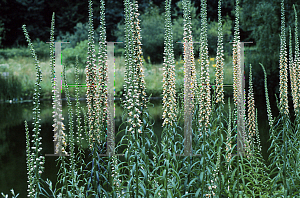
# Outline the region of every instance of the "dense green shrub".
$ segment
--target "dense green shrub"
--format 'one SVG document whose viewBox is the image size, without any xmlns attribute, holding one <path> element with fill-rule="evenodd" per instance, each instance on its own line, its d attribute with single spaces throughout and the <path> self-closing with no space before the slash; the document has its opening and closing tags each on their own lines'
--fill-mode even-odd
<svg viewBox="0 0 300 198">
<path fill-rule="evenodd" d="M 18 56 L 29 57 L 30 55 L 30 51 L 26 49 L 21 47 L 22 48 L 14 48 L 4 49 L 0 49 L 0 58 L 8 59 L 9 58 L 13 58 Z"/>
<path fill-rule="evenodd" d="M 26 47 L 22 47 L 18 48 L 12 48 L 0 49 L 0 58 L 8 59 L 9 58 L 26 57 L 30 57 L 30 50 Z M 38 39 L 37 40 L 33 42 L 33 46 L 35 47 L 37 56 L 38 56 L 40 60 L 44 60 L 48 58 L 49 56 L 49 44 Z"/>
<path fill-rule="evenodd" d="M 208 28 L 208 38 L 209 50 L 209 54 L 215 56 L 213 55 L 217 54 L 217 46 L 218 28 L 218 22 L 214 21 L 213 21 L 209 23 Z M 229 43 L 232 39 L 233 38 L 231 30 L 232 26 L 232 21 L 228 16 L 224 19 L 223 20 L 223 25 L 222 30 L 223 28 L 224 44 L 224 53 L 228 56 L 230 55 L 232 47 L 232 45 L 233 44 Z"/>
<path fill-rule="evenodd" d="M 75 48 L 80 42 L 88 39 L 88 23 L 81 24 L 83 23 L 80 22 L 76 24 L 77 25 L 73 28 L 75 29 L 73 34 L 69 33 L 71 32 L 65 32 L 67 33 L 63 35 L 60 31 L 60 36 L 57 37 L 57 40 L 65 42 L 69 42 L 71 43 L 62 45 L 62 49 L 71 48 Z M 94 33 L 95 37 L 95 42 L 98 43 L 99 37 L 99 26 L 98 29 L 96 29 Z"/>
<path fill-rule="evenodd" d="M 156 5 L 153 9 L 148 10 L 145 14 L 141 16 L 141 26 L 142 30 L 141 33 L 143 44 L 143 48 L 144 56 L 146 57 L 150 56 L 152 61 L 155 63 L 159 62 L 163 59 L 163 55 L 164 33 L 164 18 L 163 16 L 159 14 L 159 9 Z"/>
<path fill-rule="evenodd" d="M 85 41 L 80 41 L 76 46 L 75 48 L 67 48 L 63 50 L 62 51 L 62 56 L 63 64 L 67 65 L 65 66 L 70 66 L 71 64 L 75 65 L 76 56 L 78 56 L 79 63 L 79 67 L 81 67 L 86 64 L 87 48 L 87 46 L 88 40 L 83 40 Z"/>
</svg>

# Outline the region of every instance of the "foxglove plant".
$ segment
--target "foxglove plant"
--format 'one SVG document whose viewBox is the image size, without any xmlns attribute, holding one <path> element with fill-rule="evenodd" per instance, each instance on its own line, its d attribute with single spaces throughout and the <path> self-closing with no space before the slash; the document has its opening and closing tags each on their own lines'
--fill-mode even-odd
<svg viewBox="0 0 300 198">
<path fill-rule="evenodd" d="M 128 138 L 128 146 L 125 152 L 125 158 L 127 162 L 127 171 L 130 173 L 129 178 L 125 178 L 128 182 L 127 186 L 126 193 L 130 193 L 130 196 L 138 196 L 141 194 L 146 197 L 149 196 L 151 186 L 150 171 L 148 166 L 151 152 L 151 145 L 148 143 L 153 141 L 151 137 L 153 135 L 153 131 L 149 130 L 147 122 L 148 116 L 147 104 L 150 100 L 146 100 L 146 92 L 142 54 L 140 29 L 140 24 L 138 8 L 138 1 L 124 0 L 125 14 L 125 42 L 126 50 L 125 48 L 126 65 L 124 94 L 125 98 L 123 105 L 125 112 L 128 112 L 127 119 L 127 124 L 125 134 Z M 144 176 L 142 180 L 140 178 L 140 173 L 139 169 L 143 170 Z M 148 190 L 142 191 L 143 188 Z"/>
<path fill-rule="evenodd" d="M 294 90 L 293 97 L 294 106 L 294 110 L 296 115 L 296 118 L 299 119 L 300 95 L 300 86 L 297 87 L 296 85 L 299 85 L 300 81 L 300 61 L 299 46 L 298 27 L 298 23 L 297 12 L 295 6 L 293 4 L 295 16 L 295 52 L 292 73 L 294 81 L 294 87 L 293 85 Z"/>
<path fill-rule="evenodd" d="M 54 65 L 55 65 L 54 46 L 53 48 L 54 42 L 54 36 L 55 16 L 53 12 L 53 14 L 51 23 L 50 38 L 50 60 L 51 74 L 51 78 L 53 94 L 52 98 L 53 100 L 52 104 L 53 106 L 53 119 L 54 123 L 52 126 L 54 127 L 53 131 L 54 131 L 55 153 L 59 155 L 59 159 L 62 168 L 59 169 L 58 176 L 57 178 L 58 182 L 62 182 L 63 184 L 67 184 L 66 180 L 62 179 L 67 177 L 67 173 L 64 171 L 66 166 L 66 163 L 64 157 L 61 157 L 68 155 L 67 150 L 67 135 L 62 131 L 67 130 L 63 127 L 65 126 L 63 122 L 64 118 L 62 116 L 62 108 L 60 90 L 61 86 L 59 86 L 61 82 L 58 82 L 57 77 L 55 79 L 55 75 L 62 75 L 60 74 L 55 74 Z M 61 193 L 64 193 L 64 187 L 61 188 Z"/>
<path fill-rule="evenodd" d="M 242 102 L 245 103 L 242 99 L 243 94 L 242 87 L 241 67 L 240 52 L 240 43 L 239 20 L 239 13 L 240 9 L 239 4 L 239 0 L 236 0 L 235 11 L 235 26 L 234 30 L 233 49 L 233 84 L 234 88 L 233 93 L 235 108 L 234 107 L 235 117 L 235 122 L 238 124 L 235 126 L 243 126 L 237 130 L 237 134 L 239 131 L 244 125 L 244 113 L 241 108 L 242 108 Z M 241 164 L 242 166 L 240 166 L 240 161 L 244 161 L 243 160 L 244 149 L 242 152 L 242 156 L 239 149 L 236 144 L 235 147 L 237 147 L 237 152 L 239 156 L 235 159 L 236 163 L 237 171 L 232 170 L 236 175 L 232 174 L 230 183 L 234 183 L 237 182 L 237 185 L 233 185 L 233 187 L 230 194 L 234 194 L 240 191 L 240 187 L 239 180 L 241 179 L 245 187 L 245 183 L 243 175 L 243 163 Z M 245 149 L 244 141 L 244 136 L 237 138 L 239 137 L 238 133 L 235 137 L 237 144 L 241 141 L 240 146 Z M 234 177 L 241 178 L 236 181 L 233 179 Z M 245 135 L 241 133 L 240 133 L 240 135 Z M 243 116 L 243 118 L 240 117 Z"/>
<path fill-rule="evenodd" d="M 258 128 L 257 119 L 257 112 L 255 112 L 255 101 L 253 92 L 252 75 L 252 67 L 250 63 L 249 85 L 248 98 L 248 114 L 246 131 L 248 131 L 247 137 L 246 148 L 246 153 L 248 157 L 241 161 L 244 162 L 244 168 L 245 174 L 248 178 L 252 177 L 252 180 L 249 181 L 255 184 L 251 189 L 247 186 L 243 186 L 244 193 L 251 194 L 255 197 L 258 196 L 262 196 L 262 193 L 260 189 L 268 188 L 269 184 L 267 181 L 270 181 L 267 173 L 268 171 L 261 154 L 261 148 Z"/>
<path fill-rule="evenodd" d="M 291 182 L 294 182 L 295 178 L 291 175 L 295 170 L 293 172 L 295 162 L 294 161 L 295 158 L 290 156 L 294 156 L 298 152 L 294 145 L 297 145 L 297 140 L 295 143 L 296 138 L 292 128 L 291 127 L 290 119 L 288 118 L 289 114 L 287 95 L 287 52 L 286 48 L 285 25 L 285 17 L 284 0 L 282 0 L 281 5 L 281 27 L 280 58 L 279 62 L 280 70 L 280 105 L 279 103 L 280 111 L 280 122 L 283 126 L 279 128 L 277 126 L 276 129 L 271 131 L 270 138 L 272 142 L 269 150 L 274 150 L 276 151 L 269 156 L 269 160 L 275 160 L 276 163 L 269 163 L 272 169 L 270 169 L 276 173 L 273 184 L 272 189 L 277 188 L 278 184 L 278 179 L 283 185 L 283 189 L 286 196 L 291 194 Z M 279 138 L 284 141 L 282 143 Z"/>
<path fill-rule="evenodd" d="M 69 130 L 69 135 L 68 142 L 70 154 L 69 165 L 69 171 L 67 177 L 68 179 L 74 183 L 77 183 L 76 178 L 77 171 L 75 165 L 75 156 L 74 151 L 75 153 L 75 148 L 73 124 L 73 113 L 72 104 L 70 100 L 70 95 L 68 86 L 66 78 L 66 68 L 64 65 L 63 72 L 63 79 L 64 83 L 66 86 L 66 93 L 68 109 Z M 75 191 L 75 186 L 71 186 L 71 192 L 74 193 Z M 66 185 L 67 190 L 68 192 L 68 185 Z"/>
<path fill-rule="evenodd" d="M 248 144 L 250 144 L 250 149 L 252 152 L 254 147 L 253 143 L 254 143 L 253 139 L 256 133 L 255 112 L 254 95 L 253 91 L 252 76 L 252 67 L 250 63 L 249 85 L 248 98 L 248 120 L 247 124 L 248 134 Z"/>
<path fill-rule="evenodd" d="M 176 158 L 171 154 L 176 153 L 175 138 L 175 134 L 173 134 L 176 128 L 177 124 L 177 118 L 176 99 L 175 76 L 176 78 L 175 69 L 175 62 L 173 46 L 173 38 L 171 16 L 171 0 L 165 0 L 165 32 L 164 45 L 163 80 L 163 116 L 162 114 L 163 122 L 163 130 L 161 138 L 162 140 L 162 148 L 164 154 L 160 155 L 162 161 L 164 161 L 161 172 L 165 171 L 165 177 L 162 177 L 163 191 L 164 192 L 160 192 L 161 196 L 167 197 L 175 193 L 175 189 L 180 187 L 178 186 L 179 182 L 172 172 L 178 172 L 175 167 L 178 167 L 173 163 L 176 163 Z M 173 185 L 176 184 L 176 186 Z"/>
<path fill-rule="evenodd" d="M 99 42 L 98 65 L 98 70 L 99 68 L 97 82 L 98 84 L 96 88 L 97 88 L 98 101 L 96 102 L 98 108 L 97 112 L 98 116 L 96 116 L 96 119 L 99 126 L 100 123 L 100 125 L 97 129 L 98 139 L 105 137 L 105 133 L 104 133 L 107 127 L 107 121 L 114 118 L 110 118 L 107 110 L 108 104 L 108 86 L 107 88 L 108 82 L 108 75 L 107 54 L 107 47 L 105 43 L 106 41 L 105 15 L 105 5 L 103 0 L 100 1 L 101 4 L 100 7 L 100 35 Z"/>
<path fill-rule="evenodd" d="M 124 46 L 125 44 L 125 52 L 124 57 L 125 55 L 125 59 L 124 66 L 125 64 L 124 79 L 125 83 L 124 88 L 124 93 L 123 95 L 125 98 L 124 102 L 121 98 L 123 108 L 126 114 L 130 111 L 130 105 L 127 101 L 129 100 L 129 96 L 131 95 L 131 88 L 129 92 L 129 85 L 131 81 L 131 77 L 132 75 L 129 70 L 129 65 L 132 65 L 132 44 L 133 34 L 132 30 L 133 22 L 132 2 L 128 0 L 124 0 L 125 24 L 124 33 L 125 41 Z"/>
<path fill-rule="evenodd" d="M 242 93 L 241 90 L 241 79 L 240 60 L 240 44 L 239 25 L 239 2 L 240 1 L 236 0 L 235 19 L 234 37 L 233 46 L 233 92 L 233 98 L 235 107 L 234 110 L 235 115 L 234 116 L 235 121 L 237 121 L 237 107 L 239 102 L 241 102 Z"/>
<path fill-rule="evenodd" d="M 284 115 L 289 115 L 288 96 L 287 88 L 288 90 L 287 80 L 288 82 L 287 75 L 287 53 L 286 44 L 285 25 L 285 17 L 284 0 L 282 0 L 281 7 L 281 26 L 280 45 L 280 58 L 279 62 L 280 72 L 280 77 L 279 82 L 280 88 L 280 112 L 286 114 Z"/>
<path fill-rule="evenodd" d="M 89 26 L 88 47 L 88 53 L 86 69 L 86 81 L 87 91 L 86 96 L 87 96 L 88 118 L 88 123 L 89 141 L 90 149 L 94 148 L 93 147 L 93 143 L 96 142 L 97 133 L 97 124 L 95 118 L 95 116 L 97 112 L 97 105 L 98 97 L 96 89 L 97 77 L 97 70 L 95 62 L 96 62 L 95 58 L 96 58 L 95 52 L 94 37 L 93 18 L 92 1 L 90 0 L 89 3 Z M 97 143 L 99 143 L 99 140 L 97 140 Z"/>
<path fill-rule="evenodd" d="M 98 64 L 96 64 L 96 54 L 94 42 L 93 14 L 92 3 L 93 1 L 89 0 L 89 25 L 88 48 L 88 52 L 86 70 L 87 99 L 88 117 L 88 130 L 90 154 L 90 162 L 86 165 L 90 167 L 87 173 L 89 175 L 88 184 L 88 189 L 89 191 L 98 195 L 103 195 L 108 196 L 108 191 L 112 182 L 110 163 L 109 164 L 108 171 L 104 168 L 104 164 L 108 161 L 99 155 L 104 153 L 105 132 L 107 129 L 107 96 L 107 51 L 105 43 L 106 38 L 105 25 L 105 16 L 104 18 L 105 11 L 104 2 L 100 0 L 100 31 L 98 60 Z M 92 195 L 87 192 L 86 196 Z M 108 187 L 104 190 L 104 186 Z"/>
<path fill-rule="evenodd" d="M 300 115 L 299 117 L 300 101 L 300 85 L 299 87 L 300 81 L 300 61 L 299 46 L 298 27 L 298 22 L 297 13 L 295 5 L 293 5 L 295 16 L 295 55 L 294 55 L 293 76 L 295 85 L 294 86 L 294 97 L 293 95 L 294 109 L 296 118 L 294 121 L 294 126 L 296 131 L 299 131 L 300 126 L 299 123 Z M 299 167 L 300 161 L 300 154 L 299 151 L 296 157 L 296 161 L 295 166 L 298 167 Z M 297 141 L 295 147 L 298 148 L 300 147 L 299 141 Z M 298 140 L 300 139 L 299 137 L 298 137 L 295 138 Z M 299 177 L 297 180 L 299 181 Z M 295 170 L 298 171 L 299 173 L 299 170 Z"/>
<path fill-rule="evenodd" d="M 202 127 L 202 122 L 204 122 L 205 128 L 205 132 L 207 132 L 207 130 L 210 126 L 211 103 L 211 94 L 210 85 L 209 66 L 208 48 L 207 31 L 207 1 L 205 0 L 201 0 L 201 23 L 200 48 L 199 52 L 200 70 L 200 76 L 199 85 L 200 83 L 199 91 L 200 103 L 199 114 L 199 118 L 201 118 L 201 120 L 199 120 L 199 132 Z M 205 108 L 204 110 L 203 106 L 204 104 Z"/>
<path fill-rule="evenodd" d="M 193 45 L 192 28 L 191 20 L 190 7 L 190 1 L 186 0 L 182 0 L 183 6 L 183 12 L 184 24 L 183 30 L 184 30 L 183 34 L 184 48 L 184 59 L 185 77 L 185 81 L 187 81 L 188 73 L 189 72 L 190 72 L 191 90 L 191 101 L 191 114 L 193 114 L 195 107 L 194 105 L 196 101 L 195 96 L 196 95 L 195 91 L 197 88 L 196 70 L 195 66 L 194 53 Z M 190 69 L 190 71 L 187 70 L 188 66 Z"/>
<path fill-rule="evenodd" d="M 34 122 L 33 124 L 34 128 L 33 130 L 34 134 L 32 136 L 33 139 L 30 141 L 27 123 L 25 122 L 26 135 L 27 145 L 27 159 L 28 181 L 28 197 L 35 197 L 39 196 L 41 189 L 40 190 L 41 180 L 41 175 L 44 169 L 45 157 L 41 155 L 41 141 L 42 137 L 40 137 L 41 126 L 40 123 L 41 119 L 40 118 L 40 93 L 41 87 L 40 83 L 42 80 L 42 72 L 40 68 L 38 60 L 30 38 L 25 25 L 23 25 L 22 28 L 33 58 L 35 62 L 37 80 L 36 78 L 33 101 L 34 108 L 33 109 L 33 118 Z M 31 146 L 30 142 L 32 142 L 32 148 Z"/>
<path fill-rule="evenodd" d="M 233 48 L 233 85 L 234 90 L 233 95 L 234 93 L 234 99 L 235 107 L 237 107 L 239 102 L 241 102 L 242 94 L 243 94 L 241 90 L 242 85 L 241 84 L 241 77 L 240 58 L 240 41 L 239 22 L 239 0 L 236 0 L 236 5 L 235 16 L 236 14 L 235 21 L 234 35 Z"/>
<path fill-rule="evenodd" d="M 192 29 L 191 16 L 190 12 L 191 4 L 190 0 L 182 0 L 183 12 L 183 26 L 184 55 L 183 53 L 184 59 L 184 79 L 185 83 L 184 90 L 184 104 L 185 120 L 184 133 L 188 135 L 191 134 L 192 122 L 191 117 L 194 113 L 197 101 L 197 82 L 195 65 L 193 44 Z M 185 167 L 182 173 L 185 178 L 184 188 L 183 190 L 185 194 L 189 194 L 192 190 L 192 186 L 188 185 L 193 177 L 193 170 L 191 169 L 192 161 L 190 157 L 183 162 Z M 185 149 L 191 153 L 191 145 L 192 143 L 190 138 L 186 136 L 185 145 L 189 147 Z M 190 153 L 187 154 L 190 155 Z"/>
<path fill-rule="evenodd" d="M 127 121 L 130 126 L 128 131 L 134 134 L 137 132 L 142 133 L 141 125 L 141 121 L 142 109 L 147 109 L 146 100 L 145 84 L 144 75 L 142 55 L 140 29 L 139 23 L 140 23 L 138 18 L 139 14 L 137 10 L 137 3 L 138 2 L 134 3 L 128 0 L 124 0 L 126 18 L 125 25 L 126 29 L 125 30 L 126 44 L 125 42 L 126 50 L 125 56 L 126 58 L 125 63 L 126 69 L 124 81 L 125 81 L 124 94 L 125 98 L 124 105 L 125 110 L 129 112 Z"/>
<path fill-rule="evenodd" d="M 97 93 L 99 100 L 97 103 L 98 110 L 96 118 L 98 124 L 97 133 L 98 135 L 97 139 L 101 139 L 101 143 L 106 135 L 105 132 L 109 126 L 113 133 L 112 120 L 115 118 L 111 117 L 111 112 L 108 113 L 108 76 L 107 51 L 106 38 L 105 15 L 105 4 L 103 0 L 100 0 L 100 36 L 99 41 L 98 64 L 98 78 Z M 113 156 L 108 156 L 111 158 L 107 162 L 109 168 L 106 178 L 108 178 L 109 183 L 111 186 L 113 194 L 111 196 L 121 197 L 120 192 L 120 188 L 122 181 L 119 174 L 118 169 L 118 160 L 113 151 Z M 107 149 L 109 149 L 109 145 L 114 144 L 114 136 L 111 140 L 106 138 L 107 145 Z M 114 96 L 110 95 L 109 97 L 111 101 Z"/>
<path fill-rule="evenodd" d="M 61 82 L 57 82 L 57 78 L 55 78 L 55 75 L 62 75 L 60 74 L 55 74 L 54 66 L 55 64 L 54 43 L 54 36 L 55 18 L 55 14 L 53 13 L 52 17 L 50 35 L 50 58 L 51 76 L 52 90 L 53 94 L 52 97 L 53 103 L 52 101 L 53 109 L 53 120 L 54 124 L 51 126 L 53 126 L 55 147 L 55 154 L 64 155 L 68 155 L 67 151 L 66 150 L 66 135 L 63 131 L 65 130 L 63 122 L 64 118 L 62 116 L 62 108 L 60 94 L 60 88 L 59 83 Z"/>
<path fill-rule="evenodd" d="M 226 143 L 231 138 L 231 134 L 227 141 L 223 140 L 223 131 L 229 131 L 223 126 L 222 117 L 225 121 L 226 119 L 225 115 L 223 118 L 224 102 L 224 98 L 223 81 L 224 75 L 223 71 L 224 63 L 223 37 L 221 7 L 223 1 L 219 0 L 218 3 L 218 41 L 217 45 L 216 66 L 216 72 L 215 74 L 216 78 L 215 82 L 216 86 L 216 90 L 215 91 L 217 94 L 215 101 L 217 105 L 217 111 L 212 112 L 212 117 L 214 116 L 218 117 L 212 123 L 213 126 L 216 121 L 216 125 L 221 127 L 216 127 L 215 133 L 219 139 L 215 149 L 217 153 L 216 170 L 215 168 L 213 176 L 216 183 L 217 189 L 215 189 L 217 196 L 221 197 L 221 195 L 225 192 L 224 188 L 227 182 L 221 178 L 226 177 L 226 174 L 222 174 L 227 172 L 226 167 L 226 162 L 221 160 L 222 158 L 225 159 L 228 157 L 223 151 L 224 147 L 229 150 L 227 147 Z M 227 124 L 230 126 L 230 123 Z M 216 116 L 214 112 L 216 112 Z"/>
<path fill-rule="evenodd" d="M 217 170 L 216 165 L 218 162 L 217 156 L 215 150 L 216 148 L 214 142 L 217 136 L 216 131 L 211 129 L 211 123 L 210 123 L 212 107 L 211 100 L 211 92 L 210 85 L 209 66 L 208 47 L 207 30 L 207 0 L 201 0 L 201 29 L 200 40 L 199 59 L 200 67 L 199 90 L 198 94 L 199 100 L 198 126 L 198 130 L 200 134 L 200 142 L 205 145 L 200 145 L 200 148 L 197 148 L 200 150 L 201 156 L 200 160 L 204 160 L 203 165 L 200 169 L 200 174 L 204 174 L 203 181 L 200 180 L 200 184 L 202 188 L 201 194 L 206 196 L 215 195 L 216 191 L 216 178 L 217 180 L 216 172 Z M 213 157 L 214 155 L 214 159 L 210 159 Z M 211 171 L 208 170 L 215 170 Z"/>
<path fill-rule="evenodd" d="M 292 42 L 292 37 L 291 28 L 289 28 L 289 61 L 288 59 L 289 64 L 290 82 L 291 86 L 292 98 L 294 105 L 294 110 L 295 114 L 296 114 L 298 102 L 297 98 L 296 100 L 297 94 L 297 81 L 296 76 L 295 61 L 297 61 L 293 59 Z"/>
<path fill-rule="evenodd" d="M 216 66 L 216 90 L 217 95 L 215 103 L 221 103 L 225 104 L 224 101 L 223 79 L 224 77 L 223 69 L 224 65 L 224 59 L 223 40 L 223 31 L 222 24 L 221 7 L 222 1 L 220 0 L 218 2 L 218 42 L 217 47 Z"/>
<path fill-rule="evenodd" d="M 268 95 L 267 82 L 266 73 L 264 68 L 262 64 L 260 64 L 264 72 L 265 76 L 264 87 L 265 85 L 265 93 L 266 101 L 268 117 L 269 125 L 271 131 L 273 129 L 274 121 L 270 106 L 269 96 Z"/>
<path fill-rule="evenodd" d="M 241 90 L 241 79 L 240 60 L 240 44 L 239 25 L 239 4 L 238 6 L 239 1 L 237 0 L 236 3 L 236 15 L 234 33 L 233 52 L 233 77 L 234 93 L 233 91 L 234 97 L 234 101 L 236 107 L 240 101 L 242 95 Z"/>
<path fill-rule="evenodd" d="M 271 154 L 269 155 L 268 159 L 270 163 L 269 167 L 271 171 L 273 178 L 271 182 L 272 187 L 271 190 L 272 193 L 280 187 L 282 187 L 284 197 L 290 196 L 297 187 L 295 184 L 296 181 L 300 181 L 298 177 L 294 177 L 295 173 L 299 170 L 298 166 L 299 148 L 299 135 L 294 131 L 296 131 L 295 127 L 291 123 L 289 116 L 289 109 L 287 95 L 287 51 L 286 47 L 285 24 L 285 17 L 284 0 L 282 0 L 281 5 L 281 25 L 280 48 L 280 56 L 279 60 L 280 74 L 280 105 L 277 104 L 280 114 L 277 119 L 278 119 L 277 124 L 273 126 L 273 120 L 269 115 L 270 131 L 270 137 L 271 145 L 268 150 Z M 292 52 L 290 52 L 290 67 L 292 67 L 293 61 L 297 66 L 297 57 L 299 53 L 296 49 L 295 54 L 296 57 L 294 61 L 292 59 Z M 293 76 L 293 69 L 290 69 L 290 75 Z M 293 81 L 291 81 L 291 86 L 293 90 Z M 298 43 L 296 38 L 295 46 Z M 295 110 L 296 114 L 297 116 L 297 110 Z M 297 33 L 295 36 L 298 37 Z"/>
<path fill-rule="evenodd" d="M 176 118 L 177 114 L 176 103 L 176 93 L 175 82 L 176 84 L 175 77 L 176 77 L 175 70 L 175 62 L 173 46 L 173 39 L 172 26 L 170 8 L 171 0 L 166 0 L 165 3 L 165 11 L 166 9 L 165 18 L 165 37 L 164 46 L 165 44 L 164 50 L 163 77 L 163 113 L 162 117 L 164 121 L 162 125 L 166 127 L 167 128 L 174 126 L 175 126 Z"/>
</svg>

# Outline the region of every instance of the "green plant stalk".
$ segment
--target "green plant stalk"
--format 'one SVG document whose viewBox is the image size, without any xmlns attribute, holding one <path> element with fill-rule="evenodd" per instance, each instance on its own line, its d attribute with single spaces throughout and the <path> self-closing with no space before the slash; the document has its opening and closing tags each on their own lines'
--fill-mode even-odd
<svg viewBox="0 0 300 198">
<path fill-rule="evenodd" d="M 72 104 L 70 100 L 70 95 L 67 82 L 66 75 L 66 68 L 64 65 L 63 72 L 64 80 L 66 87 L 66 94 L 68 106 L 69 125 L 69 142 L 68 140 L 70 151 L 70 168 L 69 172 L 70 174 L 69 176 L 72 182 L 77 183 L 76 177 L 75 174 L 76 169 L 75 168 L 75 158 L 74 151 L 75 153 L 74 140 L 73 121 L 73 113 Z M 75 194 L 75 190 L 73 185 L 70 191 Z"/>
<path fill-rule="evenodd" d="M 83 177 L 82 166 L 86 165 L 85 164 L 85 162 L 83 158 L 84 156 L 84 150 L 82 146 L 85 135 L 82 134 L 83 130 L 81 124 L 80 108 L 79 93 L 79 81 L 78 62 L 78 56 L 76 56 L 75 73 L 75 82 L 76 86 L 75 89 L 76 107 L 76 123 L 77 121 L 76 128 L 77 129 L 76 131 L 78 147 L 78 152 L 76 156 L 77 160 L 77 167 L 80 167 L 78 173 L 78 178 L 77 182 L 83 181 L 86 178 L 81 178 Z M 83 191 L 82 193 L 79 189 L 80 192 L 77 192 L 77 194 L 80 194 L 80 197 L 83 196 Z"/>
<path fill-rule="evenodd" d="M 76 123 L 77 121 L 76 128 L 77 128 L 76 133 L 77 137 L 78 149 L 79 152 L 83 152 L 83 148 L 82 146 L 84 138 L 85 140 L 83 133 L 82 135 L 83 129 L 81 125 L 80 105 L 79 96 L 79 78 L 78 61 L 78 56 L 76 56 L 75 73 L 75 82 L 76 86 L 75 89 L 76 107 Z M 79 155 L 80 159 L 79 161 L 82 161 L 82 157 L 83 156 Z"/>
<path fill-rule="evenodd" d="M 227 170 L 228 168 L 228 175 L 231 168 L 231 166 L 229 162 L 230 162 L 231 156 L 231 151 L 230 153 L 231 147 L 231 111 L 230 98 L 228 98 L 229 115 L 228 131 L 227 134 L 227 142 L 226 140 L 227 149 L 225 150 L 229 150 L 229 152 L 227 158 L 228 165 Z M 230 182 L 228 178 L 228 194 L 229 192 L 230 186 Z"/>
<path fill-rule="evenodd" d="M 29 193 L 28 196 L 31 197 L 32 197 L 30 193 L 31 192 L 33 192 L 33 187 L 32 183 L 33 173 L 32 169 L 33 165 L 33 161 L 30 151 L 30 141 L 28 125 L 26 120 L 25 119 L 25 124 L 26 140 L 26 151 L 27 155 L 26 153 L 27 158 L 26 159 L 27 167 L 28 181 L 27 181 L 29 186 L 28 189 Z"/>
</svg>

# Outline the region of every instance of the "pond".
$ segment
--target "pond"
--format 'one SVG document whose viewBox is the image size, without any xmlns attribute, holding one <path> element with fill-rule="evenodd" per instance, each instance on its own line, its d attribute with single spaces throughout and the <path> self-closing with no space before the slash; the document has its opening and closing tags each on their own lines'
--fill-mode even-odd
<svg viewBox="0 0 300 198">
<path fill-rule="evenodd" d="M 32 115 L 33 103 L 22 103 L 10 104 L 4 103 L 0 105 L 0 169 L 0 192 L 9 193 L 10 189 L 14 189 L 16 193 L 20 193 L 20 197 L 25 197 L 27 193 L 26 149 L 26 145 L 24 121 L 27 120 L 30 132 L 32 132 Z M 41 112 L 40 116 L 41 120 L 42 154 L 53 154 L 54 152 L 52 124 L 53 124 L 52 113 L 53 109 L 52 108 L 51 101 L 41 101 Z M 262 153 L 264 158 L 267 159 L 267 151 L 269 143 L 267 143 L 268 136 L 268 127 L 267 114 L 264 96 L 260 96 L 256 101 L 256 107 L 258 110 L 258 122 L 262 147 Z M 150 100 L 153 105 L 149 105 L 149 112 L 155 122 L 153 128 L 157 136 L 162 132 L 162 100 Z M 44 179 L 49 178 L 55 185 L 56 179 L 56 174 L 58 170 L 56 166 L 56 157 L 50 157 L 46 156 L 45 171 L 42 176 Z M 122 109 L 120 106 L 120 102 L 116 100 L 115 103 L 115 121 L 116 129 L 117 131 L 122 121 L 121 119 Z M 63 116 L 65 119 L 64 123 L 67 127 L 68 119 L 66 101 L 63 101 Z M 272 106 L 271 107 L 273 112 L 276 110 L 274 101 L 271 101 Z M 81 100 L 81 106 L 83 107 L 87 106 L 85 100 Z M 228 108 L 227 104 L 225 104 L 226 111 Z M 224 101 L 227 103 L 227 97 Z M 231 103 L 233 105 L 232 100 Z"/>
</svg>

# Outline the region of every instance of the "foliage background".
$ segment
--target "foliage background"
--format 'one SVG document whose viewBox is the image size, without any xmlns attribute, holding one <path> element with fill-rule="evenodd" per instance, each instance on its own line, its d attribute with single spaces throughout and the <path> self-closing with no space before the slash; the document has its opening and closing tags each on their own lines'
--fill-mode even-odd
<svg viewBox="0 0 300 198">
<path fill-rule="evenodd" d="M 88 32 L 87 27 L 88 5 L 87 1 L 77 0 L 56 0 L 52 1 L 40 0 L 33 1 L 29 0 L 1 0 L 0 5 L 0 58 L 6 60 L 9 58 L 30 56 L 22 31 L 21 26 L 25 24 L 37 50 L 38 58 L 46 60 L 49 56 L 49 44 L 45 43 L 49 41 L 50 24 L 52 12 L 56 13 L 55 29 L 55 37 L 57 41 L 69 41 L 71 44 L 62 44 L 64 64 L 70 65 L 75 63 L 75 55 L 78 55 L 82 67 L 84 67 L 87 50 L 85 46 Z M 240 4 L 241 8 L 240 17 L 241 15 L 240 23 L 241 41 L 253 41 L 254 43 L 245 45 L 251 52 L 251 58 L 249 55 L 245 65 L 246 87 L 247 90 L 248 82 L 249 64 L 252 63 L 253 69 L 254 95 L 264 95 L 263 78 L 263 72 L 259 65 L 260 61 L 265 67 L 268 75 L 268 86 L 271 99 L 275 98 L 273 94 L 278 93 L 279 71 L 279 53 L 280 13 L 280 0 L 243 0 Z M 164 2 L 159 0 L 139 0 L 139 6 L 142 32 L 143 54 L 147 63 L 161 64 L 163 55 L 164 13 Z M 107 41 L 123 41 L 124 33 L 124 6 L 122 1 L 116 0 L 106 0 L 106 13 Z M 232 45 L 228 42 L 232 41 L 234 13 L 234 0 L 224 0 L 222 6 L 224 45 L 225 55 L 230 56 L 232 52 Z M 217 32 L 217 0 L 210 0 L 208 3 L 208 35 L 209 53 L 210 57 L 215 57 L 216 52 Z M 182 14 L 182 6 L 180 0 L 174 0 L 172 3 L 172 18 L 174 34 L 174 42 L 181 41 L 183 32 L 182 25 L 183 21 Z M 192 0 L 193 7 L 191 11 L 193 28 L 193 37 L 195 42 L 199 41 L 200 33 L 200 1 Z M 294 32 L 294 17 L 293 4 L 296 4 L 298 15 L 299 13 L 299 3 L 295 0 L 286 0 L 285 9 L 287 27 L 291 27 Z M 99 1 L 93 1 L 94 13 L 94 18 L 95 38 L 97 43 L 99 34 L 99 19 L 100 14 Z M 182 44 L 176 42 L 174 45 L 175 58 L 179 61 L 182 54 Z M 124 44 L 115 44 L 115 55 L 122 55 Z M 196 59 L 199 55 L 199 45 L 195 43 L 195 53 Z"/>
</svg>

